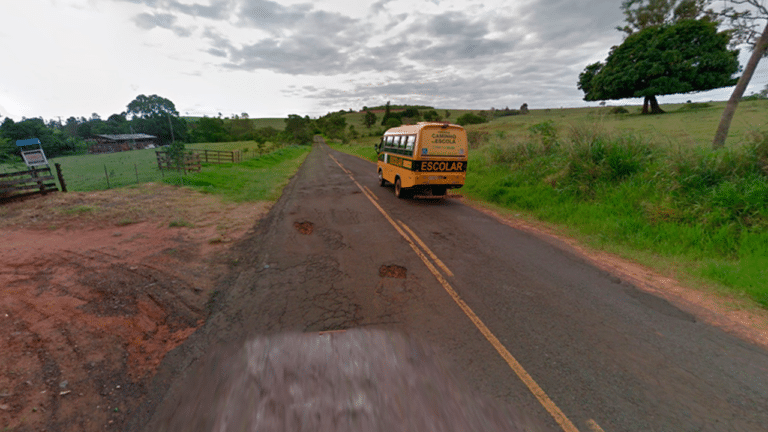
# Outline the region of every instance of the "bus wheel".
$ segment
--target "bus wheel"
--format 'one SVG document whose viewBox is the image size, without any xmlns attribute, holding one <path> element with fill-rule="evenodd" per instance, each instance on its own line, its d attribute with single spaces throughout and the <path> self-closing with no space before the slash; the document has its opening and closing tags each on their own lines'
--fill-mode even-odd
<svg viewBox="0 0 768 432">
<path fill-rule="evenodd" d="M 397 177 L 395 181 L 394 192 L 395 190 L 395 196 L 398 198 L 405 198 L 405 192 L 402 188 L 401 185 L 401 181 L 399 177 Z"/>
<path fill-rule="evenodd" d="M 378 173 L 379 185 L 382 187 L 384 187 L 386 183 L 386 180 L 384 179 L 382 170 L 379 170 Z"/>
<path fill-rule="evenodd" d="M 447 188 L 444 186 L 434 186 L 432 190 L 432 194 L 435 196 L 443 196 L 446 194 Z"/>
</svg>

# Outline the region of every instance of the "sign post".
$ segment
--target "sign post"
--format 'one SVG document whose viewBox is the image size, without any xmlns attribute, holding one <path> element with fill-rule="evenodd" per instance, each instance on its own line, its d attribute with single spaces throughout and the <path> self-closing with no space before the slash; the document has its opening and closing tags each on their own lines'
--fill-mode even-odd
<svg viewBox="0 0 768 432">
<path fill-rule="evenodd" d="M 43 150 L 40 140 L 37 138 L 33 138 L 29 139 L 16 141 L 16 145 L 22 148 L 21 154 L 27 166 L 30 168 L 41 166 L 48 166 L 49 164 Z M 27 147 L 37 146 L 37 148 L 29 148 Z"/>
</svg>

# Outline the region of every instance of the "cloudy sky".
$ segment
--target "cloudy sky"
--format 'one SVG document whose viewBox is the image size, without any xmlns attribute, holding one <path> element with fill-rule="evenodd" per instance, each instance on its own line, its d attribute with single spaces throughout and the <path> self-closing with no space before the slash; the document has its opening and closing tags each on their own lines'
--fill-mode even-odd
<svg viewBox="0 0 768 432">
<path fill-rule="evenodd" d="M 126 105 L 139 94 L 157 94 L 173 101 L 181 115 L 228 116 L 245 112 L 252 117 L 283 117 L 292 113 L 314 117 L 336 110 L 391 103 L 425 104 L 441 108 L 516 108 L 526 102 L 532 109 L 587 106 L 576 86 L 579 73 L 590 63 L 604 60 L 610 47 L 622 42 L 620 0 L 378 0 L 330 0 L 319 2 L 291 0 L 1 0 L 0 11 L 0 115 L 18 120 L 24 117 L 89 117 L 95 112 L 103 118 L 126 110 Z M 730 88 L 696 95 L 662 97 L 661 102 L 728 99 Z M 763 61 L 746 94 L 761 90 L 768 82 L 768 61 Z M 749 54 L 742 53 L 743 65 Z"/>
</svg>

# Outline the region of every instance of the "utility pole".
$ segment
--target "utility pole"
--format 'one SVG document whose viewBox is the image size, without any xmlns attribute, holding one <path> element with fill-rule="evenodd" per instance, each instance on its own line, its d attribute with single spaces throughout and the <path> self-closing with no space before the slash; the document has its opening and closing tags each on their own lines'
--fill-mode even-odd
<svg viewBox="0 0 768 432">
<path fill-rule="evenodd" d="M 175 142 L 173 129 L 170 117 L 168 113 L 166 113 L 167 119 L 168 117 L 169 125 L 170 129 L 172 138 L 172 144 Z"/>
</svg>

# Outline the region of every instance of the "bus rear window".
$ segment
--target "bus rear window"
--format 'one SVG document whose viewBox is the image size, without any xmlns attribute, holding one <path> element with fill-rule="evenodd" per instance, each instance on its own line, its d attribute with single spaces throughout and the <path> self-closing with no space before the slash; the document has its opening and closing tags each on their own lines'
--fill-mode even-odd
<svg viewBox="0 0 768 432">
<path fill-rule="evenodd" d="M 413 150 L 416 138 L 416 135 L 409 135 L 408 137 L 407 135 L 407 140 L 406 149 L 409 150 Z"/>
</svg>

